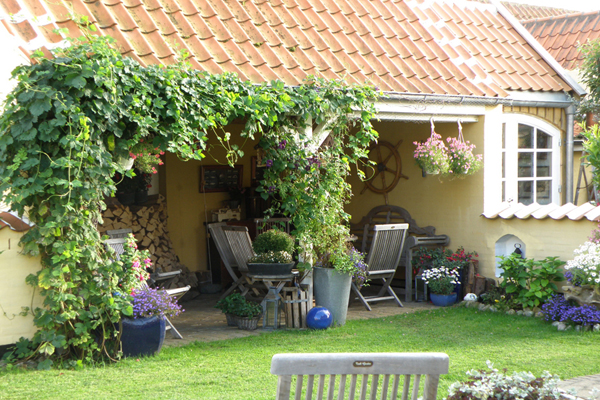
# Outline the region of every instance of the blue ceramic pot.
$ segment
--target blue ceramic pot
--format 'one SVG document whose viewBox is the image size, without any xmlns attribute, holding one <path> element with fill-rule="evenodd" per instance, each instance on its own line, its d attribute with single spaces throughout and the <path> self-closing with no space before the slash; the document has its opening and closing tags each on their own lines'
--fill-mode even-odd
<svg viewBox="0 0 600 400">
<path fill-rule="evenodd" d="M 306 317 L 306 323 L 309 329 L 326 329 L 332 325 L 333 319 L 331 312 L 327 308 L 323 307 L 313 307 L 308 313 Z"/>
<path fill-rule="evenodd" d="M 456 301 L 457 297 L 457 293 L 453 293 L 449 295 L 444 295 L 431 293 L 430 296 L 432 303 L 437 306 L 442 307 L 453 305 Z"/>
<path fill-rule="evenodd" d="M 165 336 L 165 327 L 166 323 L 164 319 L 156 316 L 148 318 L 142 318 L 132 319 L 126 318 L 122 319 L 122 323 L 123 331 L 121 335 L 122 350 L 125 357 L 136 357 L 146 355 L 152 355 L 157 353 L 161 350 Z"/>
</svg>

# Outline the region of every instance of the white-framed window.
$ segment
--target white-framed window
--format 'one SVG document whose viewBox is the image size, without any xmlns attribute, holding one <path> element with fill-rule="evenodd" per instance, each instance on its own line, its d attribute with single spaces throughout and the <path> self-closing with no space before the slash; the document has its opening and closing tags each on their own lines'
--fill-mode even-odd
<svg viewBox="0 0 600 400">
<path fill-rule="evenodd" d="M 521 203 L 527 205 L 534 203 L 544 205 L 552 203 L 560 204 L 560 131 L 553 126 L 537 118 L 525 115 L 509 114 L 504 116 L 502 128 L 502 201 Z"/>
</svg>

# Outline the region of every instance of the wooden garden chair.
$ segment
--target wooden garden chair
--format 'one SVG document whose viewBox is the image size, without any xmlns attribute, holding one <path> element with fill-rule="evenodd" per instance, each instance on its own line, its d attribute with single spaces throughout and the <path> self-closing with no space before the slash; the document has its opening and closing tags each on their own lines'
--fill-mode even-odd
<svg viewBox="0 0 600 400">
<path fill-rule="evenodd" d="M 308 353 L 305 354 L 277 354 L 273 356 L 271 364 L 271 374 L 278 375 L 276 399 L 280 400 L 341 399 L 373 400 L 380 399 L 397 399 L 400 392 L 403 400 L 416 400 L 421 397 L 425 400 L 436 400 L 440 374 L 448 374 L 449 358 L 445 353 Z M 424 375 L 424 384 L 420 383 Z"/>
<path fill-rule="evenodd" d="M 371 242 L 371 247 L 365 259 L 367 266 L 367 279 L 372 280 L 380 279 L 384 282 L 382 287 L 377 295 L 364 297 L 361 292 L 361 288 L 354 282 L 352 282 L 352 290 L 356 294 L 367 310 L 371 311 L 370 302 L 375 302 L 389 300 L 395 300 L 399 307 L 403 306 L 401 302 L 390 286 L 395 274 L 401 258 L 406 238 L 408 232 L 409 224 L 404 223 L 400 224 L 378 224 L 373 226 L 373 234 Z M 384 295 L 387 291 L 388 295 Z"/>
<path fill-rule="evenodd" d="M 250 289 L 249 284 L 250 282 L 247 276 L 247 268 L 245 260 L 240 269 L 229 241 L 223 229 L 230 228 L 225 222 L 209 223 L 208 225 L 209 233 L 213 239 L 222 261 L 231 277 L 233 280 L 233 285 L 221 295 L 220 300 L 226 297 L 237 289 L 239 289 L 242 295 L 246 295 Z M 243 244 L 244 238 L 242 238 L 235 241 L 238 242 L 237 246 L 248 247 Z M 250 243 L 250 250 L 251 248 L 251 241 Z"/>
<path fill-rule="evenodd" d="M 118 260 L 120 259 L 120 255 L 124 253 L 124 247 L 126 242 L 126 238 L 117 238 L 115 239 L 109 239 L 104 242 L 106 246 L 112 248 L 115 252 Z M 182 296 L 190 290 L 191 286 L 187 284 L 187 286 L 178 288 L 168 289 L 159 289 L 165 291 L 169 295 L 175 298 L 175 300 L 179 300 Z M 178 339 L 184 339 L 180 333 L 165 315 L 166 325 L 166 329 L 171 330 L 172 336 Z M 148 282 L 143 283 L 149 288 Z"/>
</svg>

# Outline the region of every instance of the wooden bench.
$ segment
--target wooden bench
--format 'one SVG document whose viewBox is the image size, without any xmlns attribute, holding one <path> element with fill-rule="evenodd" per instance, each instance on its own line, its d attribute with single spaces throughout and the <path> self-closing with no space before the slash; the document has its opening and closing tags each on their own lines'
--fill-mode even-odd
<svg viewBox="0 0 600 400">
<path fill-rule="evenodd" d="M 356 400 L 399 398 L 398 394 L 402 393 L 402 400 L 412 399 L 436 400 L 440 374 L 448 374 L 449 366 L 449 356 L 444 353 L 308 353 L 304 354 L 277 354 L 272 357 L 271 373 L 278 376 L 276 400 L 299 399 L 325 399 L 329 400 L 347 398 Z M 426 377 L 421 385 L 421 376 Z"/>
<path fill-rule="evenodd" d="M 384 224 L 409 223 L 408 235 L 399 264 L 398 271 L 404 268 L 404 284 L 405 301 L 411 301 L 413 293 L 412 283 L 413 277 L 412 260 L 413 254 L 413 250 L 418 247 L 443 247 L 449 245 L 450 239 L 447 235 L 436 235 L 436 228 L 432 226 L 419 227 L 408 211 L 401 207 L 390 205 L 384 205 L 375 207 L 371 210 L 357 224 L 351 224 L 351 233 L 357 237 L 355 245 L 361 252 L 365 252 L 370 248 L 371 240 L 373 235 L 372 228 L 375 224 Z"/>
</svg>

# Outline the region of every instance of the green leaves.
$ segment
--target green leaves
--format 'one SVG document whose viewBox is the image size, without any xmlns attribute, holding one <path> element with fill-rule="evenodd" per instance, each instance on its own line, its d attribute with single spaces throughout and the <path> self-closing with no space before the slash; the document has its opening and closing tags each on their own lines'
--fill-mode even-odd
<svg viewBox="0 0 600 400">
<path fill-rule="evenodd" d="M 83 88 L 86 84 L 86 79 L 82 77 L 79 73 L 73 73 L 68 75 L 67 75 L 64 81 L 65 85 L 74 87 L 79 89 Z"/>
<path fill-rule="evenodd" d="M 234 121 L 245 121 L 242 138 L 262 137 L 261 144 L 271 162 L 259 191 L 264 199 L 275 195 L 283 200 L 276 205 L 282 213 L 292 216 L 301 238 L 318 247 L 347 236 L 347 229 L 342 224 L 350 217 L 342 210 L 352 192 L 345 180 L 350 165 L 366 155 L 366 148 L 377 136 L 371 125 L 374 91 L 367 87 L 349 87 L 342 83 L 310 78 L 305 85 L 291 88 L 279 81 L 258 85 L 242 81 L 234 74 L 213 75 L 193 70 L 184 65 L 142 67 L 130 58 L 123 58 L 107 37 L 91 36 L 89 40 L 65 49 L 63 57 L 47 60 L 40 57 L 37 64 L 19 67 L 13 73 L 19 83 L 9 96 L 5 112 L 0 118 L 0 193 L 10 189 L 5 198 L 17 212 L 28 210 L 35 226 L 22 237 L 23 253 L 42 256 L 42 271 L 27 278 L 28 283 L 39 288 L 44 298 L 44 308 L 35 311 L 34 321 L 39 330 L 34 339 L 19 351 L 19 357 L 29 357 L 35 354 L 43 360 L 40 367 L 49 368 L 53 359 L 67 358 L 92 360 L 115 354 L 113 323 L 133 311 L 127 300 L 112 296 L 118 289 L 122 265 L 111 261 L 103 246 L 96 227 L 105 197 L 116 190 L 113 180 L 116 156 L 126 156 L 140 140 L 152 140 L 152 146 L 175 153 L 182 159 L 201 159 L 205 157 L 209 135 L 216 135 L 228 163 L 233 164 L 244 155 L 243 147 L 231 144 L 226 126 Z M 334 120 L 330 128 L 333 146 L 318 150 L 305 133 L 306 127 L 326 119 Z M 353 137 L 348 132 L 354 121 L 349 116 L 353 109 L 362 110 Z M 93 339 L 99 332 L 107 341 L 102 345 Z M 328 227 L 327 235 L 322 234 L 323 226 Z"/>
<path fill-rule="evenodd" d="M 563 281 L 564 277 L 560 269 L 564 263 L 556 257 L 548 257 L 542 260 L 523 259 L 518 255 L 512 254 L 508 257 L 500 257 L 501 261 L 500 268 L 504 269 L 501 275 L 503 279 L 499 286 L 504 289 L 507 294 L 512 296 L 510 300 L 523 307 L 537 307 L 549 300 L 558 291 L 555 282 Z"/>
</svg>

